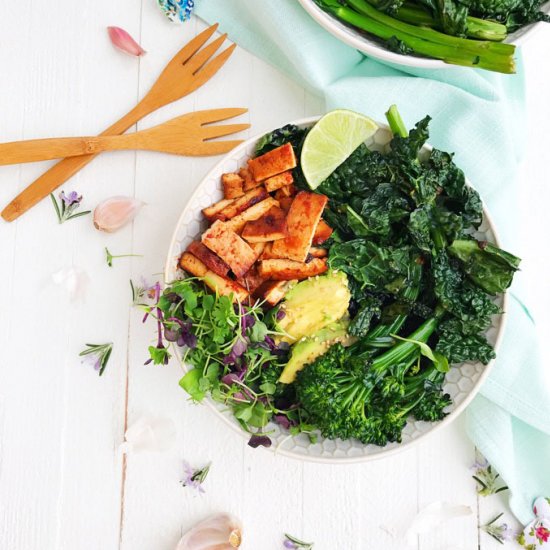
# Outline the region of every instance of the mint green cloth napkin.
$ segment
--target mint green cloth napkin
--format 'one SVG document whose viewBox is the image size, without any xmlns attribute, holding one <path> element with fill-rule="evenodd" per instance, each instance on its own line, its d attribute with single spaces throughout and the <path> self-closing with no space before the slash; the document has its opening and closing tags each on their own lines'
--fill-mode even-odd
<svg viewBox="0 0 550 550">
<path fill-rule="evenodd" d="M 480 193 L 491 211 L 502 234 L 504 247 L 521 256 L 521 244 L 513 242 L 514 234 L 511 225 L 515 191 L 514 177 L 522 151 L 524 110 L 523 73 L 520 58 L 516 75 L 504 76 L 476 70 L 455 67 L 439 70 L 426 70 L 382 64 L 343 44 L 315 23 L 295 0 L 198 0 L 197 14 L 209 22 L 219 22 L 221 30 L 241 46 L 275 66 L 326 100 L 326 109 L 347 108 L 361 112 L 379 121 L 385 121 L 384 113 L 392 102 L 396 104 L 409 127 L 428 113 L 432 118 L 430 143 L 439 148 L 456 152 L 456 161 Z M 507 328 L 496 365 L 478 397 L 468 409 L 469 436 L 511 487 L 511 508 L 522 522 L 530 521 L 532 500 L 541 494 L 550 496 L 550 393 L 544 390 L 541 364 L 537 358 L 532 323 L 526 311 L 515 299 L 510 299 Z"/>
</svg>

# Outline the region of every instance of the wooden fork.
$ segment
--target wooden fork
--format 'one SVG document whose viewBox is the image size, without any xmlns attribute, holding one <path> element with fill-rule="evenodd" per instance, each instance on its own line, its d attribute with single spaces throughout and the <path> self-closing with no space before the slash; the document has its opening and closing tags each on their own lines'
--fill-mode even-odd
<svg viewBox="0 0 550 550">
<path fill-rule="evenodd" d="M 215 24 L 198 35 L 182 48 L 170 61 L 145 97 L 127 114 L 101 134 L 103 136 L 120 135 L 145 116 L 163 106 L 183 97 L 203 85 L 221 68 L 236 47 L 235 43 L 211 60 L 226 38 L 226 33 L 201 49 L 219 26 Z M 32 207 L 95 158 L 96 154 L 88 154 L 83 156 L 66 158 L 55 165 L 26 188 L 2 211 L 1 216 L 7 221 L 13 221 Z"/>
<path fill-rule="evenodd" d="M 221 154 L 229 151 L 243 140 L 223 141 L 210 141 L 214 139 L 249 129 L 250 124 L 217 125 L 219 126 L 208 125 L 235 117 L 248 111 L 244 108 L 226 108 L 200 111 L 181 116 L 149 129 L 130 134 L 111 136 L 38 139 L 0 144 L 0 165 L 4 165 L 94 154 L 110 150 L 126 150 L 130 149 L 149 150 L 189 156 L 203 156 Z"/>
</svg>

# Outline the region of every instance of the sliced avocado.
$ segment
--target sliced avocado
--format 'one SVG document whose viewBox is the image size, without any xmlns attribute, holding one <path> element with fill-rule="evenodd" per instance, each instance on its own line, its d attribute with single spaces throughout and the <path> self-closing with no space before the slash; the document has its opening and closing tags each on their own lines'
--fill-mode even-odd
<svg viewBox="0 0 550 550">
<path fill-rule="evenodd" d="M 320 330 L 310 337 L 306 337 L 296 343 L 292 346 L 290 359 L 284 368 L 279 378 L 279 382 L 286 384 L 294 382 L 297 372 L 301 370 L 307 365 L 326 352 L 330 346 L 337 342 L 345 344 L 351 339 L 346 332 L 349 324 L 349 319 L 343 319 L 335 323 Z"/>
<path fill-rule="evenodd" d="M 286 334 L 277 340 L 291 344 L 305 337 L 310 336 L 327 326 L 341 319 L 347 312 L 350 300 L 350 293 L 346 274 L 339 271 L 332 271 L 324 275 L 311 278 L 298 283 L 288 291 L 279 309 L 286 314 L 278 323 L 278 329 Z"/>
</svg>

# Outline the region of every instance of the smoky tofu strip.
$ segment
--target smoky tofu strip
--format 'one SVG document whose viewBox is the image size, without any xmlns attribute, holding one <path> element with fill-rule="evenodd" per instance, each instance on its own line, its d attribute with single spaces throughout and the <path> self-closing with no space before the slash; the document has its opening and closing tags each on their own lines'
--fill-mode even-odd
<svg viewBox="0 0 550 550">
<path fill-rule="evenodd" d="M 258 219 L 270 210 L 271 207 L 280 205 L 273 197 L 268 197 L 268 198 L 252 206 L 240 214 L 225 222 L 227 226 L 237 233 L 241 232 L 247 222 Z"/>
<path fill-rule="evenodd" d="M 327 240 L 333 233 L 333 229 L 322 219 L 321 219 L 318 224 L 315 231 L 313 238 L 312 244 L 317 245 L 321 244 Z"/>
<path fill-rule="evenodd" d="M 255 264 L 243 277 L 237 279 L 237 283 L 247 290 L 251 295 L 265 282 L 265 278 L 259 274 L 258 269 Z"/>
<path fill-rule="evenodd" d="M 294 197 L 297 193 L 297 188 L 292 184 L 282 187 L 276 191 L 275 196 L 275 198 L 279 200 L 285 198 L 290 197 Z"/>
<path fill-rule="evenodd" d="M 308 254 L 312 257 L 315 258 L 321 258 L 325 257 L 329 254 L 328 253 L 327 249 L 318 247 L 310 247 Z"/>
<path fill-rule="evenodd" d="M 285 238 L 288 233 L 287 231 L 286 214 L 282 209 L 274 206 L 263 216 L 256 220 L 248 222 L 243 229 L 241 236 L 246 240 L 252 243 L 267 242 Z"/>
<path fill-rule="evenodd" d="M 199 277 L 203 277 L 209 271 L 205 264 L 192 254 L 188 252 L 184 252 L 180 258 L 179 265 L 180 267 L 192 275 Z"/>
<path fill-rule="evenodd" d="M 230 269 L 229 265 L 225 262 L 216 254 L 199 241 L 194 241 L 188 246 L 187 251 L 189 252 L 204 263 L 208 269 L 221 276 L 226 276 Z"/>
<path fill-rule="evenodd" d="M 204 232 L 201 239 L 203 244 L 219 256 L 222 260 L 228 264 L 236 277 L 238 278 L 244 275 L 256 261 L 256 255 L 252 248 L 236 233 L 225 225 L 223 222 L 217 221 Z"/>
<path fill-rule="evenodd" d="M 215 216 L 226 207 L 232 203 L 235 199 L 223 199 L 219 201 L 208 207 L 203 209 L 202 212 L 207 220 L 212 221 L 216 219 Z"/>
<path fill-rule="evenodd" d="M 263 183 L 261 182 L 256 182 L 248 168 L 241 168 L 239 171 L 239 175 L 243 180 L 243 188 L 245 192 L 257 187 Z"/>
<path fill-rule="evenodd" d="M 282 188 L 289 186 L 293 183 L 293 177 L 291 171 L 287 171 L 280 174 L 271 177 L 265 180 L 264 183 L 266 190 L 270 193 Z"/>
<path fill-rule="evenodd" d="M 307 263 L 284 259 L 276 259 L 262 260 L 259 264 L 258 268 L 260 275 L 267 279 L 282 280 L 303 279 L 324 273 L 328 268 L 327 263 L 325 258 L 315 258 Z"/>
<path fill-rule="evenodd" d="M 224 221 L 228 220 L 243 212 L 252 206 L 264 200 L 269 196 L 264 187 L 259 187 L 249 191 L 240 197 L 235 199 L 225 208 L 215 214 L 215 218 Z"/>
<path fill-rule="evenodd" d="M 326 196 L 301 190 L 295 197 L 290 207 L 287 217 L 288 236 L 283 239 L 275 241 L 272 248 L 273 253 L 286 258 L 300 262 L 305 262 L 310 246 L 311 248 L 313 238 L 316 228 L 328 199 Z"/>
<path fill-rule="evenodd" d="M 271 280 L 263 283 L 253 294 L 258 298 L 263 298 L 269 306 L 274 306 L 282 300 L 292 284 L 298 281 L 295 280 L 291 281 L 275 281 Z"/>
<path fill-rule="evenodd" d="M 256 158 L 248 160 L 248 168 L 256 182 L 260 182 L 281 173 L 292 169 L 296 167 L 297 163 L 293 148 L 289 142 Z"/>
<path fill-rule="evenodd" d="M 221 178 L 224 194 L 225 199 L 233 199 L 242 196 L 244 192 L 243 188 L 244 182 L 243 178 L 238 174 L 234 173 L 224 173 Z"/>
<path fill-rule="evenodd" d="M 293 201 L 293 197 L 285 197 L 277 199 L 280 205 L 280 207 L 286 212 L 288 212 Z"/>
</svg>

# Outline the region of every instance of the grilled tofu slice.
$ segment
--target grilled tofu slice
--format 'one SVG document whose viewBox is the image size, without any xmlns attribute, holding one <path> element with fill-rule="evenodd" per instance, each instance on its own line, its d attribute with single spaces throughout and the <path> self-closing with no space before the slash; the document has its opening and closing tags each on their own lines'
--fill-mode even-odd
<svg viewBox="0 0 550 550">
<path fill-rule="evenodd" d="M 221 178 L 224 192 L 224 197 L 227 199 L 233 199 L 242 196 L 244 193 L 243 187 L 244 183 L 244 179 L 238 174 L 234 173 L 224 173 Z"/>
<path fill-rule="evenodd" d="M 203 209 L 202 212 L 206 219 L 210 221 L 214 221 L 216 219 L 216 215 L 235 200 L 231 199 L 223 199 L 219 201 L 208 207 Z"/>
<path fill-rule="evenodd" d="M 188 252 L 185 252 L 180 259 L 180 267 L 192 275 L 202 278 L 204 282 L 210 289 L 219 294 L 233 297 L 233 301 L 238 301 L 242 302 L 246 301 L 249 297 L 248 291 L 234 281 L 225 277 L 223 277 L 211 271 L 197 258 Z"/>
<path fill-rule="evenodd" d="M 308 254 L 310 256 L 314 258 L 322 258 L 327 257 L 328 253 L 327 249 L 318 247 L 310 247 Z"/>
<path fill-rule="evenodd" d="M 208 269 L 221 276 L 226 276 L 230 269 L 229 265 L 226 263 L 218 256 L 209 249 L 200 241 L 194 241 L 188 246 L 187 251 L 204 263 Z"/>
<path fill-rule="evenodd" d="M 227 226 L 237 233 L 241 232 L 247 222 L 258 219 L 268 212 L 273 206 L 279 206 L 279 202 L 269 196 L 268 198 L 252 206 L 240 214 L 225 222 Z"/>
<path fill-rule="evenodd" d="M 291 205 L 287 216 L 288 236 L 283 239 L 275 241 L 272 248 L 273 253 L 286 258 L 300 262 L 305 262 L 310 247 L 311 247 L 314 234 L 324 208 L 328 200 L 327 196 L 305 191 L 301 191 L 296 196 Z"/>
<path fill-rule="evenodd" d="M 266 179 L 281 173 L 292 169 L 296 167 L 297 163 L 293 148 L 290 142 L 283 145 L 256 158 L 248 160 L 248 168 L 256 182 L 260 182 Z"/>
<path fill-rule="evenodd" d="M 289 197 L 294 197 L 297 193 L 297 188 L 292 184 L 282 187 L 275 192 L 275 198 L 278 200 Z"/>
<path fill-rule="evenodd" d="M 278 198 L 279 203 L 281 208 L 286 212 L 288 212 L 293 201 L 293 197 L 285 197 L 281 198 Z"/>
<path fill-rule="evenodd" d="M 276 259 L 262 260 L 259 264 L 258 268 L 260 275 L 267 279 L 282 280 L 305 279 L 326 272 L 328 268 L 327 263 L 325 258 L 315 258 L 307 263 L 284 259 Z"/>
<path fill-rule="evenodd" d="M 261 182 L 256 182 L 248 168 L 240 168 L 239 173 L 240 177 L 243 178 L 244 182 L 243 188 L 245 192 L 250 190 L 261 185 Z"/>
<path fill-rule="evenodd" d="M 251 295 L 265 282 L 265 278 L 259 274 L 258 269 L 255 264 L 243 277 L 237 279 L 237 283 L 247 290 Z"/>
<path fill-rule="evenodd" d="M 215 218 L 224 221 L 228 220 L 243 212 L 252 206 L 264 200 L 269 196 L 264 187 L 258 187 L 247 192 L 240 197 L 235 199 L 226 207 L 215 214 Z"/>
<path fill-rule="evenodd" d="M 289 289 L 295 281 L 275 281 L 272 280 L 265 282 L 258 288 L 254 294 L 259 298 L 264 299 L 269 306 L 274 306 L 282 300 Z"/>
<path fill-rule="evenodd" d="M 289 186 L 293 183 L 293 177 L 291 171 L 287 171 L 280 174 L 271 177 L 265 180 L 264 184 L 266 189 L 270 193 L 282 188 Z"/>
<path fill-rule="evenodd" d="M 223 222 L 217 221 L 204 232 L 201 239 L 203 244 L 218 255 L 221 259 L 227 263 L 237 278 L 243 276 L 250 268 L 256 260 L 256 254 L 252 249 L 239 235 L 229 228 Z"/>
<path fill-rule="evenodd" d="M 248 222 L 245 226 L 242 233 L 242 237 L 249 242 L 254 243 L 267 242 L 285 238 L 288 234 L 287 230 L 286 213 L 280 208 L 274 206 L 263 216 L 256 220 Z"/>
<path fill-rule="evenodd" d="M 327 240 L 333 233 L 333 229 L 322 219 L 321 219 L 318 224 L 315 231 L 313 238 L 312 244 L 317 245 L 321 244 Z"/>
<path fill-rule="evenodd" d="M 262 242 L 259 242 L 255 243 L 249 243 L 249 245 L 252 249 L 256 255 L 256 259 L 258 259 L 263 252 L 263 251 L 265 247 L 266 243 Z"/>
</svg>

